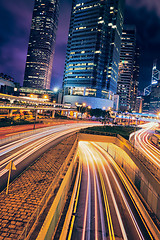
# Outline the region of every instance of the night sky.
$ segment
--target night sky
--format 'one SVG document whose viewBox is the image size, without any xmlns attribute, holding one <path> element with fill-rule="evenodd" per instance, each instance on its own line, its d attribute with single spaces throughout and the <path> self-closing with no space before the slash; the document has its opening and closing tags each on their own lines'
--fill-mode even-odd
<svg viewBox="0 0 160 240">
<path fill-rule="evenodd" d="M 0 72 L 10 75 L 18 82 L 22 85 L 24 76 L 25 63 L 26 59 L 29 37 L 31 22 L 34 0 L 1 0 L 0 3 Z M 125 21 L 128 24 L 135 24 L 137 28 L 137 41 L 141 50 L 139 88 L 141 90 L 146 86 L 150 84 L 152 67 L 154 59 L 158 59 L 158 65 L 160 70 L 160 0 L 126 0 Z M 52 83 L 52 87 L 61 87 L 63 76 L 65 57 L 69 26 L 71 6 L 71 0 L 60 0 L 60 13 L 56 44 L 55 54 L 53 66 Z"/>
</svg>

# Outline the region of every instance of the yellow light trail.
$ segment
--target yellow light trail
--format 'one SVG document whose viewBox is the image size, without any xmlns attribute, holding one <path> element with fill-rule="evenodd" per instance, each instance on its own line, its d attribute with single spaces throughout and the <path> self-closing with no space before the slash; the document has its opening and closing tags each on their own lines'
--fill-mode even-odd
<svg viewBox="0 0 160 240">
<path fill-rule="evenodd" d="M 73 213 L 70 227 L 68 237 L 67 239 L 70 240 L 72 236 L 73 228 L 75 220 L 75 215 L 77 208 L 79 196 L 81 183 L 82 171 L 82 167 L 81 165 L 80 172 L 80 176 L 78 185 L 76 197 L 75 202 Z"/>
<path fill-rule="evenodd" d="M 86 198 L 85 205 L 84 219 L 82 233 L 82 240 L 85 240 L 86 229 L 87 215 L 88 210 L 89 196 L 90 180 L 90 171 L 88 161 L 86 157 L 87 169 L 88 173 L 87 186 Z M 88 234 L 87 234 L 89 238 L 89 234 L 90 234 L 88 230 Z M 90 220 L 88 216 L 89 222 Z M 84 153 L 85 155 L 87 154 L 85 153 Z"/>
<path fill-rule="evenodd" d="M 109 205 L 108 199 L 106 191 L 104 181 L 99 167 L 97 164 L 98 171 L 100 178 L 102 189 L 103 194 L 104 198 L 105 207 L 107 219 L 108 226 L 109 232 L 109 236 L 111 240 L 115 240 L 115 237 L 113 227 L 111 216 Z M 83 144 L 83 150 L 85 147 L 85 143 L 81 143 L 82 146 Z M 91 157 L 90 156 L 90 161 L 93 161 Z M 89 152 L 89 149 L 88 150 Z"/>
<path fill-rule="evenodd" d="M 124 178 L 122 174 L 122 173 L 119 168 L 115 162 L 108 153 L 103 150 L 103 149 L 96 144 L 95 143 L 93 144 L 98 146 L 95 146 L 108 158 L 113 165 L 116 170 L 116 171 L 118 174 L 131 199 L 141 219 L 149 235 L 151 240 L 153 240 L 153 238 L 149 230 L 142 217 L 142 216 L 139 211 L 128 189 Z M 128 211 L 132 221 L 134 225 L 138 235 L 140 239 L 145 240 L 141 231 L 136 220 L 132 211 L 124 194 L 118 182 L 116 177 L 108 163 L 104 157 L 104 159 L 105 161 L 108 166 L 113 177 L 114 178 L 118 188 L 120 192 L 124 202 Z"/>
</svg>

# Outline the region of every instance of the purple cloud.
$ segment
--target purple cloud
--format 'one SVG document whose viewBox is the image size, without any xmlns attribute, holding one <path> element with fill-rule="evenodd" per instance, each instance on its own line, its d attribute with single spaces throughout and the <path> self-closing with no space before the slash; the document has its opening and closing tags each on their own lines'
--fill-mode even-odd
<svg viewBox="0 0 160 240">
<path fill-rule="evenodd" d="M 150 11 L 154 10 L 160 17 L 160 4 L 159 0 L 126 0 L 126 4 L 133 7 L 138 8 L 146 7 L 149 11 Z"/>
<path fill-rule="evenodd" d="M 0 7 L 0 54 L 1 58 L 0 59 L 0 72 L 3 72 L 14 77 L 15 81 L 20 82 L 22 85 L 23 80 L 25 64 L 28 44 L 31 21 L 33 6 L 34 1 L 32 0 L 23 1 L 19 0 L 1 0 Z"/>
</svg>

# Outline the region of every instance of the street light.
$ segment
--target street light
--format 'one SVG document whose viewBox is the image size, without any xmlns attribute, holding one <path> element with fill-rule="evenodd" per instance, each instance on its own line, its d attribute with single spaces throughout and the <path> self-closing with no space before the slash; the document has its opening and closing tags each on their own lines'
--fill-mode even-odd
<svg viewBox="0 0 160 240">
<path fill-rule="evenodd" d="M 79 113 L 81 113 L 81 119 L 82 117 L 82 113 L 81 112 L 84 107 L 86 107 L 86 103 L 79 104 L 76 102 L 75 104 L 77 107 Z"/>
<path fill-rule="evenodd" d="M 52 90 L 56 93 L 58 92 L 58 88 L 56 87 Z"/>
<path fill-rule="evenodd" d="M 48 99 L 48 95 L 44 95 L 43 97 L 44 99 Z"/>
</svg>

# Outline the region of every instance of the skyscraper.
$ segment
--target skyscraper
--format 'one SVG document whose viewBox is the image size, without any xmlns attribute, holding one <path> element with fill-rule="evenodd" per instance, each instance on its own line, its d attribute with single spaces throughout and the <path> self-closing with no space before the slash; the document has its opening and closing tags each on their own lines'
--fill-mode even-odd
<svg viewBox="0 0 160 240">
<path fill-rule="evenodd" d="M 150 106 L 149 111 L 153 113 L 157 113 L 156 114 L 160 112 L 160 80 L 156 80 L 158 81 L 154 84 L 152 84 L 150 98 Z"/>
<path fill-rule="evenodd" d="M 131 87 L 131 93 L 130 108 L 132 111 L 136 111 L 136 102 L 138 94 L 139 77 L 140 63 L 140 51 L 139 47 L 136 46 L 135 51 L 134 61 L 133 68 L 133 79 Z"/>
<path fill-rule="evenodd" d="M 54 47 L 56 36 L 56 32 L 58 23 L 59 7 L 59 0 L 35 0 L 35 3 L 33 12 L 31 29 L 30 34 L 26 64 L 23 87 L 27 87 L 41 89 L 49 89 L 50 85 L 52 69 L 54 51 Z"/>
<path fill-rule="evenodd" d="M 86 101 L 91 97 L 95 97 L 101 99 L 106 99 L 111 100 L 112 97 L 116 90 L 118 74 L 119 59 L 120 55 L 121 37 L 123 22 L 124 0 L 113 1 L 113 0 L 104 1 L 96 0 L 73 0 L 70 26 L 67 50 L 63 83 L 64 91 L 64 101 L 73 103 L 77 101 Z M 93 98 L 89 100 L 93 103 Z"/>
<path fill-rule="evenodd" d="M 119 73 L 118 81 L 117 86 L 117 94 L 119 95 L 120 99 L 119 106 L 121 111 L 129 110 L 131 107 L 131 100 L 132 94 L 134 90 L 135 85 L 133 76 L 134 76 L 135 57 L 136 41 L 136 30 L 135 26 L 131 25 L 124 25 L 124 28 L 122 33 L 121 52 L 120 56 Z"/>
</svg>

